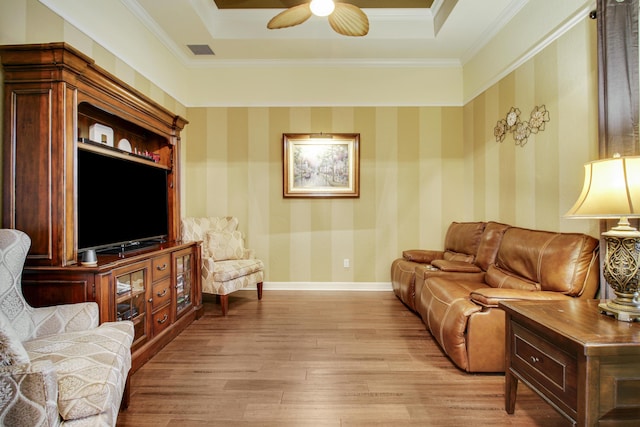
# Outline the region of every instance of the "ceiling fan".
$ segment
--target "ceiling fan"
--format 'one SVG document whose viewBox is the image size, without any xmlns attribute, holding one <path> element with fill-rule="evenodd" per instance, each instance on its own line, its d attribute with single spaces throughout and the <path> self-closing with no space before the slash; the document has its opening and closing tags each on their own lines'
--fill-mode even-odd
<svg viewBox="0 0 640 427">
<path fill-rule="evenodd" d="M 335 2 L 332 0 L 312 0 L 311 2 L 302 4 L 288 8 L 271 19 L 267 25 L 268 29 L 280 29 L 295 26 L 303 23 L 313 15 L 320 16 L 328 16 L 329 23 L 333 30 L 340 34 L 347 36 L 365 36 L 369 30 L 369 23 L 367 15 L 358 7 L 349 3 Z"/>
</svg>

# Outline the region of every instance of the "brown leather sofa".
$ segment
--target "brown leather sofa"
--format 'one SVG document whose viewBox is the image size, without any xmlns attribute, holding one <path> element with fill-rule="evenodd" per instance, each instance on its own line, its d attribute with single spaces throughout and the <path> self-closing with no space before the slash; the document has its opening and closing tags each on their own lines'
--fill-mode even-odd
<svg viewBox="0 0 640 427">
<path fill-rule="evenodd" d="M 394 291 L 405 305 L 420 315 L 425 324 L 444 351 L 459 368 L 469 372 L 504 372 L 505 315 L 498 305 L 500 300 L 594 298 L 598 290 L 599 272 L 598 240 L 580 233 L 561 233 L 526 229 L 493 222 L 483 223 L 452 223 L 445 238 L 445 251 L 405 251 L 402 258 L 392 262 L 391 274 Z"/>
<path fill-rule="evenodd" d="M 453 222 L 449 227 L 446 234 L 443 250 L 423 250 L 417 249 L 403 251 L 403 257 L 393 261 L 391 268 L 392 287 L 395 293 L 404 304 L 413 311 L 417 311 L 421 305 L 421 291 L 426 279 L 430 277 L 474 278 L 481 280 L 488 266 L 493 263 L 503 232 L 510 226 L 494 222 Z"/>
</svg>

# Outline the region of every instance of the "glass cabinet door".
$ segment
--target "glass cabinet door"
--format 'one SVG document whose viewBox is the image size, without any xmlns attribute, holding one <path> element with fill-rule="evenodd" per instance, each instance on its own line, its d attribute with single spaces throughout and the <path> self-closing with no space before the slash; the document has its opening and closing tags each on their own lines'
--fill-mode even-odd
<svg viewBox="0 0 640 427">
<path fill-rule="evenodd" d="M 146 269 L 138 269 L 127 273 L 116 275 L 116 320 L 120 321 L 129 320 L 133 322 L 135 334 L 134 339 L 134 345 L 148 335 L 146 316 L 146 301 L 145 277 Z"/>
<path fill-rule="evenodd" d="M 178 316 L 192 303 L 192 283 L 193 277 L 192 261 L 193 257 L 190 251 L 189 253 L 177 254 L 175 258 L 175 278 L 176 282 L 175 286 L 176 292 L 176 312 Z"/>
</svg>

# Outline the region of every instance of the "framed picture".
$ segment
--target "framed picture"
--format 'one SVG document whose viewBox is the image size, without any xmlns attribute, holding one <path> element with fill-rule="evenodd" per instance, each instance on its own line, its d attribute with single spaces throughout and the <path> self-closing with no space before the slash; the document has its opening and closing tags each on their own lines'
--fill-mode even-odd
<svg viewBox="0 0 640 427">
<path fill-rule="evenodd" d="M 283 134 L 283 197 L 288 198 L 359 198 L 359 134 L 323 134 Z"/>
</svg>

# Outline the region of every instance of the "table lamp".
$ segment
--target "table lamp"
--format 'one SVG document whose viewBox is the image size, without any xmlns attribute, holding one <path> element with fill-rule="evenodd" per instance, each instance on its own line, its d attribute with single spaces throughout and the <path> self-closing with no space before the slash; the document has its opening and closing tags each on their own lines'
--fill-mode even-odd
<svg viewBox="0 0 640 427">
<path fill-rule="evenodd" d="M 617 226 L 602 234 L 606 244 L 603 273 L 604 278 L 611 287 L 616 296 L 613 300 L 608 300 L 599 304 L 600 312 L 613 316 L 618 320 L 631 322 L 640 320 L 640 298 L 639 294 L 640 264 L 640 232 L 629 224 L 628 217 L 640 217 L 640 156 L 624 157 L 617 155 L 612 158 L 589 162 L 584 165 L 585 171 L 584 186 L 576 204 L 567 212 L 566 217 L 579 218 L 619 219 Z"/>
</svg>

